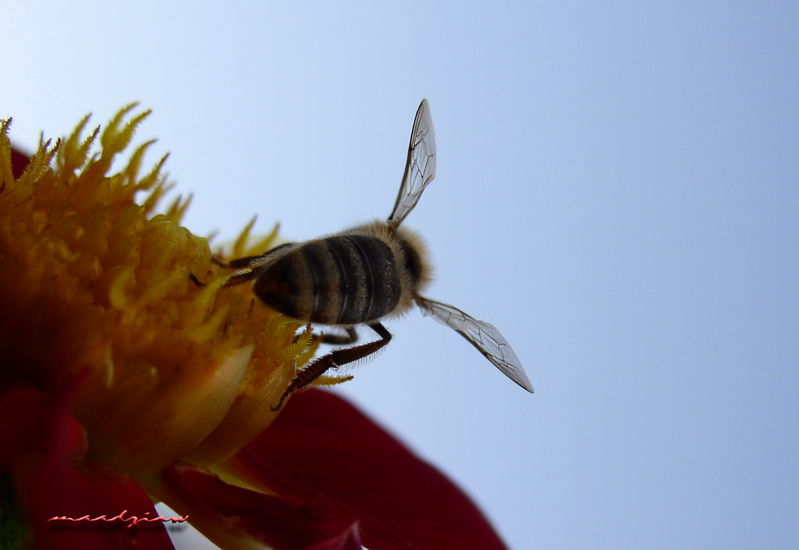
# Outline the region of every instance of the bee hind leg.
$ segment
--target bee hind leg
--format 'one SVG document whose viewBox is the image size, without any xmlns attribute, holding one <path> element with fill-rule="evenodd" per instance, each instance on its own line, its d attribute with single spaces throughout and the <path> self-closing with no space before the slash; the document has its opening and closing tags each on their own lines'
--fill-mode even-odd
<svg viewBox="0 0 799 550">
<path fill-rule="evenodd" d="M 311 335 L 313 340 L 326 344 L 335 345 L 348 345 L 353 344 L 359 340 L 358 335 L 353 327 L 343 327 L 347 334 L 340 334 L 324 332 L 320 333 L 315 332 Z M 295 336 L 293 342 L 295 343 L 305 334 L 305 330 Z"/>
<path fill-rule="evenodd" d="M 276 411 L 282 407 L 286 399 L 294 392 L 310 384 L 331 368 L 336 368 L 366 357 L 376 352 L 386 345 L 392 338 L 391 334 L 380 322 L 368 324 L 382 339 L 352 347 L 334 350 L 330 353 L 318 358 L 298 371 L 281 396 L 276 406 L 270 409 Z M 350 326 L 347 330 L 349 337 L 352 337 L 350 330 L 356 339 L 358 337 Z M 341 335 L 330 335 L 345 338 Z"/>
<path fill-rule="evenodd" d="M 318 337 L 321 342 L 326 344 L 341 345 L 347 345 L 354 344 L 358 339 L 358 335 L 356 331 L 353 327 L 345 327 L 346 334 L 324 333 L 319 334 Z"/>
</svg>

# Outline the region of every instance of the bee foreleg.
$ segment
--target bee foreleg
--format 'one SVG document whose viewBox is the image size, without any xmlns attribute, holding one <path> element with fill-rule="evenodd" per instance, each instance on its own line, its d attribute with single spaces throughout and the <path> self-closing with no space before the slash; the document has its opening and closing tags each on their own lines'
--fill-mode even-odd
<svg viewBox="0 0 799 550">
<path fill-rule="evenodd" d="M 246 272 L 237 273 L 229 277 L 223 286 L 223 288 L 234 286 L 245 283 L 251 280 L 257 276 L 257 271 L 244 271 Z"/>
<path fill-rule="evenodd" d="M 221 263 L 219 264 L 232 269 L 245 269 L 263 260 L 273 253 L 277 251 L 293 245 L 294 243 L 289 242 L 282 244 L 267 251 L 263 254 L 244 257 L 231 260 L 226 264 Z"/>
<path fill-rule="evenodd" d="M 285 243 L 274 248 L 261 255 L 248 256 L 231 260 L 227 264 L 214 259 L 214 262 L 229 269 L 240 270 L 251 268 L 249 271 L 243 271 L 232 275 L 225 284 L 224 287 L 230 287 L 250 281 L 258 276 L 259 272 L 258 268 L 270 255 L 279 250 L 294 244 L 295 243 Z"/>
<path fill-rule="evenodd" d="M 227 263 L 216 261 L 215 263 L 224 267 L 231 269 L 243 269 L 248 267 L 257 260 L 263 257 L 263 255 L 254 255 L 231 260 Z"/>
<path fill-rule="evenodd" d="M 313 382 L 330 368 L 336 368 L 369 356 L 388 344 L 393 336 L 380 322 L 368 324 L 382 339 L 353 347 L 336 350 L 315 360 L 298 371 L 280 398 L 278 404 L 271 409 L 274 411 L 279 410 L 289 395 Z M 348 334 L 351 329 L 354 334 L 354 329 L 348 328 Z"/>
</svg>

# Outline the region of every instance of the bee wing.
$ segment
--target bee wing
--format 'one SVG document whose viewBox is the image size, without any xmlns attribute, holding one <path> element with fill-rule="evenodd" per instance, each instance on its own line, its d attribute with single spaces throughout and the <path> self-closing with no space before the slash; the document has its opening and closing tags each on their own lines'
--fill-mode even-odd
<svg viewBox="0 0 799 550">
<path fill-rule="evenodd" d="M 436 152 L 434 131 L 428 103 L 424 98 L 418 108 L 412 128 L 406 163 L 400 189 L 392 212 L 388 219 L 388 223 L 396 228 L 415 206 L 425 188 L 435 178 L 436 162 Z"/>
<path fill-rule="evenodd" d="M 424 315 L 428 315 L 453 329 L 460 334 L 473 345 L 493 364 L 504 374 L 524 389 L 532 393 L 534 389 L 517 357 L 509 344 L 494 326 L 486 322 L 475 319 L 456 307 L 429 299 L 418 297 L 417 302 Z"/>
</svg>

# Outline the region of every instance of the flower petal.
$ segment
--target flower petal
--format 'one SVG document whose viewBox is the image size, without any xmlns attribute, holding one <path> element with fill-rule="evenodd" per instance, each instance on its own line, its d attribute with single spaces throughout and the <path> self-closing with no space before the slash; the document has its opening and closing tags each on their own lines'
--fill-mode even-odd
<svg viewBox="0 0 799 550">
<path fill-rule="evenodd" d="M 226 464 L 232 473 L 253 485 L 265 487 L 298 504 L 317 517 L 321 528 L 331 536 L 344 531 L 355 522 L 359 522 L 364 545 L 372 550 L 403 548 L 427 549 L 460 548 L 502 549 L 504 544 L 476 506 L 464 493 L 441 473 L 408 451 L 401 443 L 347 402 L 331 393 L 310 389 L 295 395 L 272 425 Z"/>
<path fill-rule="evenodd" d="M 354 523 L 350 528 L 341 534 L 316 544 L 305 550 L 362 550 L 363 547 L 358 526 L 358 523 Z"/>
<path fill-rule="evenodd" d="M 128 529 L 123 523 L 84 522 L 69 524 L 48 519 L 65 516 L 73 518 L 105 516 L 111 518 L 124 511 L 130 516 L 154 518 L 158 515 L 151 500 L 130 478 L 99 464 L 78 462 L 86 452 L 85 433 L 77 420 L 67 411 L 71 400 L 85 377 L 75 377 L 54 398 L 29 387 L 12 389 L 0 396 L 0 410 L 23 427 L 12 440 L 16 446 L 13 454 L 3 458 L 14 458 L 12 472 L 17 497 L 22 503 L 32 533 L 34 548 L 80 548 L 87 550 L 106 548 L 132 549 L 137 548 L 174 549 L 161 521 Z M 7 420 L 0 429 L 3 435 L 13 433 Z M 30 437 L 19 437 L 24 430 Z"/>
<path fill-rule="evenodd" d="M 277 497 L 226 484 L 217 477 L 185 465 L 177 465 L 164 470 L 159 480 L 144 481 L 148 490 L 172 508 L 190 516 L 192 525 L 219 546 L 228 549 L 240 549 L 261 548 L 263 544 L 279 549 L 298 549 L 307 547 L 322 538 L 322 534 L 315 526 L 313 521 L 300 508 Z"/>
</svg>

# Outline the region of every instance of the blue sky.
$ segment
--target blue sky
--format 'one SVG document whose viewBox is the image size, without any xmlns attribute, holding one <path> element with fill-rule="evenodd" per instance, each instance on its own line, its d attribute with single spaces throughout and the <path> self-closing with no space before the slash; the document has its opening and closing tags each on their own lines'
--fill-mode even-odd
<svg viewBox="0 0 799 550">
<path fill-rule="evenodd" d="M 159 137 L 158 152 L 171 151 L 168 168 L 180 191 L 196 194 L 185 224 L 195 232 L 231 238 L 254 213 L 262 233 L 280 220 L 283 237 L 299 241 L 387 215 L 397 193 L 413 114 L 421 97 L 429 98 L 438 141 L 438 176 L 406 223 L 427 238 L 437 277 L 428 294 L 496 324 L 513 345 L 538 391 L 532 397 L 502 376 L 457 335 L 415 312 L 387 325 L 396 337 L 384 352 L 355 371 L 356 379 L 340 389 L 469 490 L 513 548 L 796 548 L 798 415 L 799 144 L 799 8 L 792 2 L 529 2 L 396 4 L 359 2 L 305 3 L 168 4 L 143 1 L 121 7 L 86 1 L 39 3 L 5 1 L 0 117 L 14 116 L 14 140 L 31 147 L 42 129 L 49 135 L 65 134 L 89 110 L 98 124 L 131 99 L 155 110 L 137 137 Z"/>
</svg>

